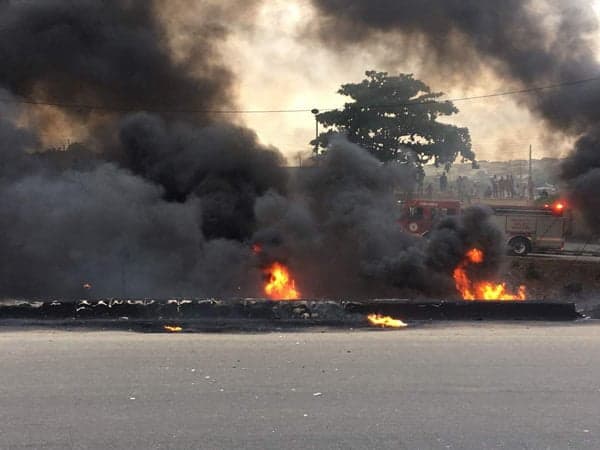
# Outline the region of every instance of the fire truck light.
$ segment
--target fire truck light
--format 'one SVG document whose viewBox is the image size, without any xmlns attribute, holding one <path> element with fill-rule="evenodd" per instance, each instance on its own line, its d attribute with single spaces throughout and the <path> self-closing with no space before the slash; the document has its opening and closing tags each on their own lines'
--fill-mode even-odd
<svg viewBox="0 0 600 450">
<path fill-rule="evenodd" d="M 562 215 L 565 209 L 566 204 L 560 201 L 556 201 L 552 206 L 552 209 L 555 215 Z"/>
</svg>

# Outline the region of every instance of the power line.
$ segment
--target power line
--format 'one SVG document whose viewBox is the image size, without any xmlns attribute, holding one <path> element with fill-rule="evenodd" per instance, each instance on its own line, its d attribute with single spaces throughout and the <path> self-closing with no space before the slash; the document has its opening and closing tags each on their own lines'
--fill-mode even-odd
<svg viewBox="0 0 600 450">
<path fill-rule="evenodd" d="M 63 108 L 106 111 L 123 112 L 144 111 L 148 112 L 173 113 L 210 114 L 244 114 L 267 113 L 286 113 L 307 112 L 311 109 L 294 109 L 286 110 L 282 109 L 262 110 L 244 110 L 226 109 L 222 110 L 202 109 L 189 109 L 183 108 L 179 109 L 161 108 L 157 108 L 144 106 L 134 107 L 128 107 L 73 103 L 54 101 L 39 101 L 25 98 L 17 99 L 0 98 L 0 103 L 19 104 L 24 104 L 38 106 L 54 106 Z"/>
<path fill-rule="evenodd" d="M 283 113 L 303 113 L 312 112 L 313 108 L 281 109 L 205 109 L 137 107 L 128 107 L 55 101 L 41 101 L 24 98 L 0 98 L 0 103 L 17 104 L 23 104 L 35 106 L 53 106 L 63 108 L 104 111 L 123 112 L 143 111 L 161 113 L 215 114 L 260 114 Z M 438 100 L 415 101 L 380 105 L 360 105 L 361 107 L 377 109 L 381 109 L 416 106 L 437 103 L 438 101 L 457 102 L 476 100 L 513 95 L 533 93 L 548 90 L 574 86 L 600 80 L 600 76 L 568 81 L 542 86 L 537 86 L 500 92 Z M 317 108 L 322 112 L 335 110 L 338 108 Z"/>
<path fill-rule="evenodd" d="M 481 99 L 503 96 L 535 92 L 572 86 L 600 80 L 600 76 L 590 78 L 577 80 L 567 81 L 559 83 L 543 86 L 532 87 L 496 93 L 484 94 L 476 96 L 462 97 L 451 99 L 448 101 L 456 102 L 461 101 Z"/>
</svg>

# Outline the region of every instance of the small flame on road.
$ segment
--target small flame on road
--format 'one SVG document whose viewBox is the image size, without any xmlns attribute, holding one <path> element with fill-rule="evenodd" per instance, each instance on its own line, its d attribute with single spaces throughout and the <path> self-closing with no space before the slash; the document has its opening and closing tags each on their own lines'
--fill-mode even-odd
<svg viewBox="0 0 600 450">
<path fill-rule="evenodd" d="M 163 328 L 165 331 L 172 332 L 180 332 L 184 329 L 182 327 L 174 325 L 164 325 Z"/>
<path fill-rule="evenodd" d="M 506 287 L 506 283 L 495 283 L 488 281 L 473 281 L 469 279 L 466 268 L 472 264 L 481 264 L 484 259 L 484 254 L 481 249 L 473 248 L 466 253 L 465 258 L 454 270 L 453 275 L 456 287 L 464 300 L 501 300 L 518 301 L 526 299 L 526 287 L 521 285 L 516 293 L 509 293 Z"/>
<path fill-rule="evenodd" d="M 285 265 L 278 262 L 276 262 L 263 270 L 266 278 L 266 283 L 264 287 L 264 292 L 270 299 L 277 300 L 292 300 L 300 298 L 300 293 L 295 286 L 295 280 L 291 277 L 289 269 Z"/>
<path fill-rule="evenodd" d="M 406 327 L 407 324 L 398 319 L 395 319 L 389 316 L 385 316 L 377 314 L 369 314 L 367 317 L 369 323 L 375 326 L 380 326 L 383 328 L 388 327 L 395 328 L 399 328 Z"/>
</svg>

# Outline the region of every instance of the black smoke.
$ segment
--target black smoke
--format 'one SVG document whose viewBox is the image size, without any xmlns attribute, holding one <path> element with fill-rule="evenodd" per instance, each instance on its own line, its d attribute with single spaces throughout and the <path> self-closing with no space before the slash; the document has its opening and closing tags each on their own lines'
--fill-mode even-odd
<svg viewBox="0 0 600 450">
<path fill-rule="evenodd" d="M 45 2 L 0 2 L 0 87 L 3 100 L 35 100 L 56 104 L 46 108 L 45 122 L 33 120 L 37 106 L 3 104 L 0 119 L 0 292 L 1 297 L 76 297 L 262 296 L 262 269 L 275 259 L 290 265 L 302 293 L 308 296 L 348 296 L 437 295 L 453 293 L 452 271 L 470 246 L 478 246 L 490 254 L 490 275 L 497 269 L 496 248 L 501 239 L 484 212 L 471 210 L 462 218 L 445 221 L 428 242 L 401 232 L 396 192 L 408 189 L 415 175 L 404 165 L 382 164 L 360 148 L 341 140 L 334 142 L 322 162 L 290 183 L 279 151 L 261 145 L 253 131 L 218 119 L 209 110 L 230 104 L 232 79 L 217 50 L 226 30 L 213 16 L 199 18 L 198 41 L 188 55 L 175 52 L 161 17 L 168 3 L 131 0 L 115 2 L 53 0 Z M 64 124 L 88 131 L 82 141 L 61 148 L 45 149 L 44 134 Z M 174 112 L 188 109 L 203 110 L 198 115 Z M 252 243 L 263 249 L 253 253 Z"/>
<path fill-rule="evenodd" d="M 454 291 L 453 270 L 463 259 L 468 250 L 475 247 L 484 251 L 486 258 L 477 275 L 492 278 L 497 275 L 504 252 L 502 232 L 491 222 L 491 212 L 481 208 L 468 208 L 462 216 L 446 219 L 432 232 L 429 240 L 401 232 L 399 222 L 401 211 L 395 194 L 411 189 L 414 178 L 413 169 L 405 165 L 383 164 L 363 149 L 343 139 L 332 140 L 327 153 L 320 165 L 306 172 L 299 181 L 299 187 L 294 193 L 295 197 L 287 198 L 270 193 L 260 199 L 256 204 L 256 215 L 260 228 L 253 240 L 260 244 L 267 260 L 279 259 L 298 269 L 300 284 L 309 295 L 364 298 L 374 295 L 396 297 L 400 296 L 419 297 L 450 295 Z"/>
<path fill-rule="evenodd" d="M 570 190 L 570 204 L 580 210 L 593 231 L 597 233 L 600 227 L 600 130 L 596 129 L 577 140 L 574 150 L 567 158 L 562 165 L 562 178 L 568 183 Z"/>
<path fill-rule="evenodd" d="M 492 0 L 374 0 L 312 0 L 322 14 L 319 31 L 321 39 L 340 45 L 373 43 L 383 33 L 396 34 L 401 43 L 397 51 L 409 53 L 411 46 L 428 69 L 443 72 L 449 68 L 467 78 L 483 65 L 494 68 L 497 74 L 513 84 L 542 85 L 597 76 L 599 72 L 594 51 L 594 38 L 599 26 L 590 2 L 581 0 L 570 2 L 509 0 L 500 2 Z M 600 94 L 599 82 L 571 89 L 551 91 L 536 96 L 522 97 L 526 102 L 554 126 L 563 129 L 581 130 L 582 125 L 596 124 L 599 109 L 594 107 Z"/>
<path fill-rule="evenodd" d="M 281 167 L 283 159 L 277 150 L 261 146 L 252 130 L 215 120 L 210 110 L 231 105 L 232 76 L 215 49 L 226 36 L 224 22 L 234 11 L 206 7 L 204 17 L 199 17 L 192 47 L 175 53 L 163 16 L 179 6 L 159 1 L 128 0 L 121 2 L 52 0 L 45 2 L 0 2 L 0 86 L 3 103 L 0 120 L 0 293 L 4 296 L 154 296 L 184 295 L 195 296 L 257 294 L 261 276 L 250 269 L 254 266 L 247 240 L 255 230 L 254 201 L 268 191 L 285 194 L 286 174 Z M 43 147 L 44 134 L 66 122 L 68 126 L 87 128 L 85 140 L 56 150 Z M 43 108 L 12 105 L 12 101 L 30 100 L 53 104 Z M 43 123 L 36 119 L 40 108 L 45 112 Z M 179 114 L 180 110 L 195 110 L 195 114 Z"/>
<path fill-rule="evenodd" d="M 260 147 L 256 135 L 251 130 L 225 123 L 214 124 L 200 128 L 182 124 L 168 125 L 158 117 L 145 114 L 137 114 L 124 119 L 119 132 L 124 158 L 124 164 L 134 172 L 163 186 L 165 190 L 165 199 L 173 201 L 184 201 L 192 195 L 201 198 L 202 214 L 202 228 L 205 236 L 209 238 L 220 237 L 241 240 L 249 238 L 253 230 L 253 206 L 256 198 L 270 189 L 284 194 L 286 187 L 286 175 L 282 168 L 284 161 L 277 149 Z"/>
<path fill-rule="evenodd" d="M 187 57 L 173 59 L 166 28 L 161 21 L 160 3 L 156 1 L 127 0 L 123 1 L 71 0 L 49 0 L 44 2 L 14 1 L 0 1 L 0 84 L 15 95 L 34 98 L 38 101 L 82 105 L 82 108 L 68 108 L 63 111 L 74 116 L 87 116 L 91 113 L 112 114 L 128 110 L 158 109 L 162 111 L 188 109 L 206 110 L 226 106 L 230 101 L 231 74 L 215 55 L 214 47 L 224 36 L 223 30 L 213 26 L 204 28 L 205 33 L 195 35 L 194 52 Z M 90 104 L 108 109 L 89 110 Z M 206 115 L 199 113 L 195 118 L 206 119 Z"/>
<path fill-rule="evenodd" d="M 33 131 L 15 126 L 14 123 L 19 117 L 19 108 L 15 108 L 10 104 L 0 104 L 0 186 L 10 180 L 17 178 L 23 174 L 31 173 L 37 169 L 39 165 L 35 158 L 31 157 L 28 151 L 39 147 L 39 140 L 36 133 Z M 10 94 L 4 90 L 0 88 L 0 95 L 4 98 L 11 99 Z"/>
</svg>

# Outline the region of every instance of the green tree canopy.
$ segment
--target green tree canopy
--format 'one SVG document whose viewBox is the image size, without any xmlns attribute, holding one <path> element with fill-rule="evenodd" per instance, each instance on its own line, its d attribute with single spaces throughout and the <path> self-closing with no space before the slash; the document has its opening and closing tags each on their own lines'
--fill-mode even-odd
<svg viewBox="0 0 600 450">
<path fill-rule="evenodd" d="M 414 164 L 418 167 L 430 162 L 449 168 L 459 155 L 464 160 L 475 161 L 475 155 L 471 149 L 471 141 L 468 129 L 437 121 L 440 116 L 451 116 L 459 111 L 450 101 L 436 101 L 443 93 L 434 92 L 423 82 L 414 78 L 412 74 L 401 74 L 397 76 L 389 76 L 387 72 L 366 71 L 366 78 L 359 83 L 343 84 L 338 93 L 351 98 L 352 102 L 345 103 L 343 110 L 333 110 L 317 114 L 317 121 L 327 129 L 318 136 L 318 147 L 313 139 L 311 143 L 319 153 L 325 150 L 332 135 L 340 133 L 346 135 L 348 139 L 366 149 L 382 161 L 395 161 Z"/>
</svg>

